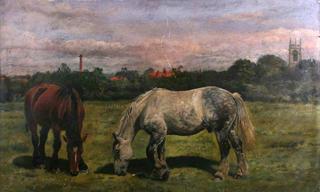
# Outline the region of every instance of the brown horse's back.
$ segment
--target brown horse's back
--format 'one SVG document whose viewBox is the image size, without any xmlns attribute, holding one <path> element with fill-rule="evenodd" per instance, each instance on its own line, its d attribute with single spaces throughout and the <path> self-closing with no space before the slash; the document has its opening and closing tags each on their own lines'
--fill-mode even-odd
<svg viewBox="0 0 320 192">
<path fill-rule="evenodd" d="M 47 126 L 53 124 L 51 123 L 61 124 L 63 120 L 65 114 L 71 112 L 71 99 L 63 99 L 59 97 L 59 92 L 62 88 L 54 84 L 41 84 L 32 88 L 26 93 L 25 100 L 25 109 L 27 124 L 32 123 L 38 124 L 42 126 Z M 78 112 L 80 119 L 79 119 L 82 123 L 83 117 L 84 112 L 82 103 L 78 94 L 76 92 L 78 107 Z"/>
<path fill-rule="evenodd" d="M 55 120 L 58 120 L 57 116 L 53 114 L 55 114 L 60 104 L 59 103 L 58 95 L 57 94 L 60 89 L 61 88 L 56 85 L 47 85 L 49 86 L 41 87 L 35 94 L 34 102 L 32 104 L 32 112 L 34 119 L 36 119 L 39 124 L 43 126 L 43 125 L 50 124 Z M 39 96 L 36 94 L 40 94 Z M 40 92 L 44 91 L 43 92 L 43 93 Z"/>
</svg>

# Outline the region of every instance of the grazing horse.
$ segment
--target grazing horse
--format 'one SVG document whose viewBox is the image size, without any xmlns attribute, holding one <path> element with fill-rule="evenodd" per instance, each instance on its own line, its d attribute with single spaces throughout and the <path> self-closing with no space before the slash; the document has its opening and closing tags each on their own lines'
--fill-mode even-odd
<svg viewBox="0 0 320 192">
<path fill-rule="evenodd" d="M 85 171 L 89 169 L 82 158 L 83 148 L 83 143 L 87 136 L 86 134 L 83 138 L 81 135 L 82 128 L 82 124 L 84 117 L 84 108 L 78 93 L 73 88 L 61 87 L 54 84 L 41 84 L 28 90 L 25 96 L 25 107 L 26 129 L 31 131 L 32 139 L 32 143 L 34 148 L 33 155 L 33 165 L 36 167 L 40 167 L 44 166 L 45 154 L 45 145 L 50 127 L 52 129 L 54 137 L 52 161 L 51 162 L 51 169 L 58 169 L 58 154 L 61 144 L 60 134 L 61 130 L 65 130 L 67 135 L 63 137 L 67 144 L 67 152 L 70 171 L 71 175 L 77 175 L 81 171 Z M 41 125 L 40 138 L 40 143 L 37 131 L 37 125 Z"/>
<path fill-rule="evenodd" d="M 174 91 L 158 88 L 151 90 L 140 96 L 128 107 L 121 118 L 119 128 L 113 135 L 114 140 L 113 145 L 114 170 L 117 175 L 125 175 L 128 167 L 128 161 L 133 155 L 133 151 L 131 145 L 137 132 L 142 129 L 146 131 L 150 136 L 149 144 L 146 150 L 147 157 L 153 164 L 153 170 L 151 176 L 156 179 L 167 180 L 169 176 L 169 170 L 165 158 L 165 139 L 167 135 L 177 135 L 184 136 L 193 135 L 206 129 L 209 133 L 214 132 L 216 135 L 220 150 L 220 163 L 217 171 L 214 175 L 216 180 L 223 180 L 228 174 L 229 169 L 228 156 L 231 147 L 235 150 L 238 166 L 238 170 L 235 176 L 237 178 L 244 176 L 248 174 L 248 166 L 244 151 L 252 147 L 255 141 L 255 131 L 250 119 L 243 100 L 238 93 L 232 93 L 220 88 L 211 86 L 185 91 Z"/>
</svg>

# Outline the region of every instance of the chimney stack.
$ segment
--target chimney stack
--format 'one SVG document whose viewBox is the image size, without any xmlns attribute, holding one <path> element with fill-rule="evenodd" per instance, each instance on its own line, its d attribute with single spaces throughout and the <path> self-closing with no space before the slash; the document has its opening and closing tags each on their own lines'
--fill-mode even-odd
<svg viewBox="0 0 320 192">
<path fill-rule="evenodd" d="M 82 57 L 81 53 L 79 57 L 80 58 L 79 69 L 80 72 L 82 72 L 83 66 Z"/>
</svg>

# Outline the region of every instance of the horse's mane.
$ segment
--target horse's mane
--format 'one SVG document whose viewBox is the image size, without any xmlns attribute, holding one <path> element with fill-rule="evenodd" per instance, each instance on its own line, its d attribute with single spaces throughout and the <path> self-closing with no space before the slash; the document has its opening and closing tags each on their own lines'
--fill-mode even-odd
<svg viewBox="0 0 320 192">
<path fill-rule="evenodd" d="M 80 143 L 81 142 L 81 138 L 80 133 L 78 122 L 78 95 L 77 95 L 75 90 L 71 87 L 61 87 L 57 93 L 57 96 L 61 102 L 62 103 L 58 110 L 58 116 L 62 117 L 64 126 L 65 126 L 67 137 L 71 139 L 74 145 L 76 145 Z M 67 106 L 69 106 L 71 110 L 68 110 Z"/>
<path fill-rule="evenodd" d="M 141 112 L 144 106 L 144 101 L 158 89 L 159 88 L 155 88 L 142 94 L 135 98 L 133 102 L 126 108 L 122 114 L 120 121 L 118 132 L 117 134 L 118 134 L 122 135 L 125 130 L 125 128 L 134 126 L 134 123 Z"/>
</svg>

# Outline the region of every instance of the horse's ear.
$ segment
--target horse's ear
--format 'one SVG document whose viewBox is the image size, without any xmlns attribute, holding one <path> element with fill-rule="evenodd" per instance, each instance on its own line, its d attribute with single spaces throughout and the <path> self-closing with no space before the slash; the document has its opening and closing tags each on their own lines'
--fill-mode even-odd
<svg viewBox="0 0 320 192">
<path fill-rule="evenodd" d="M 119 140 L 117 135 L 114 131 L 112 134 L 114 140 L 118 142 Z"/>
<path fill-rule="evenodd" d="M 66 143 L 67 143 L 67 138 L 64 134 L 63 137 L 63 138 Z"/>
<path fill-rule="evenodd" d="M 82 138 L 82 142 L 85 142 L 88 136 L 88 133 L 86 133 Z"/>
<path fill-rule="evenodd" d="M 113 132 L 112 134 L 115 141 L 119 143 L 122 143 L 126 140 L 117 135 L 117 133 Z"/>
</svg>

